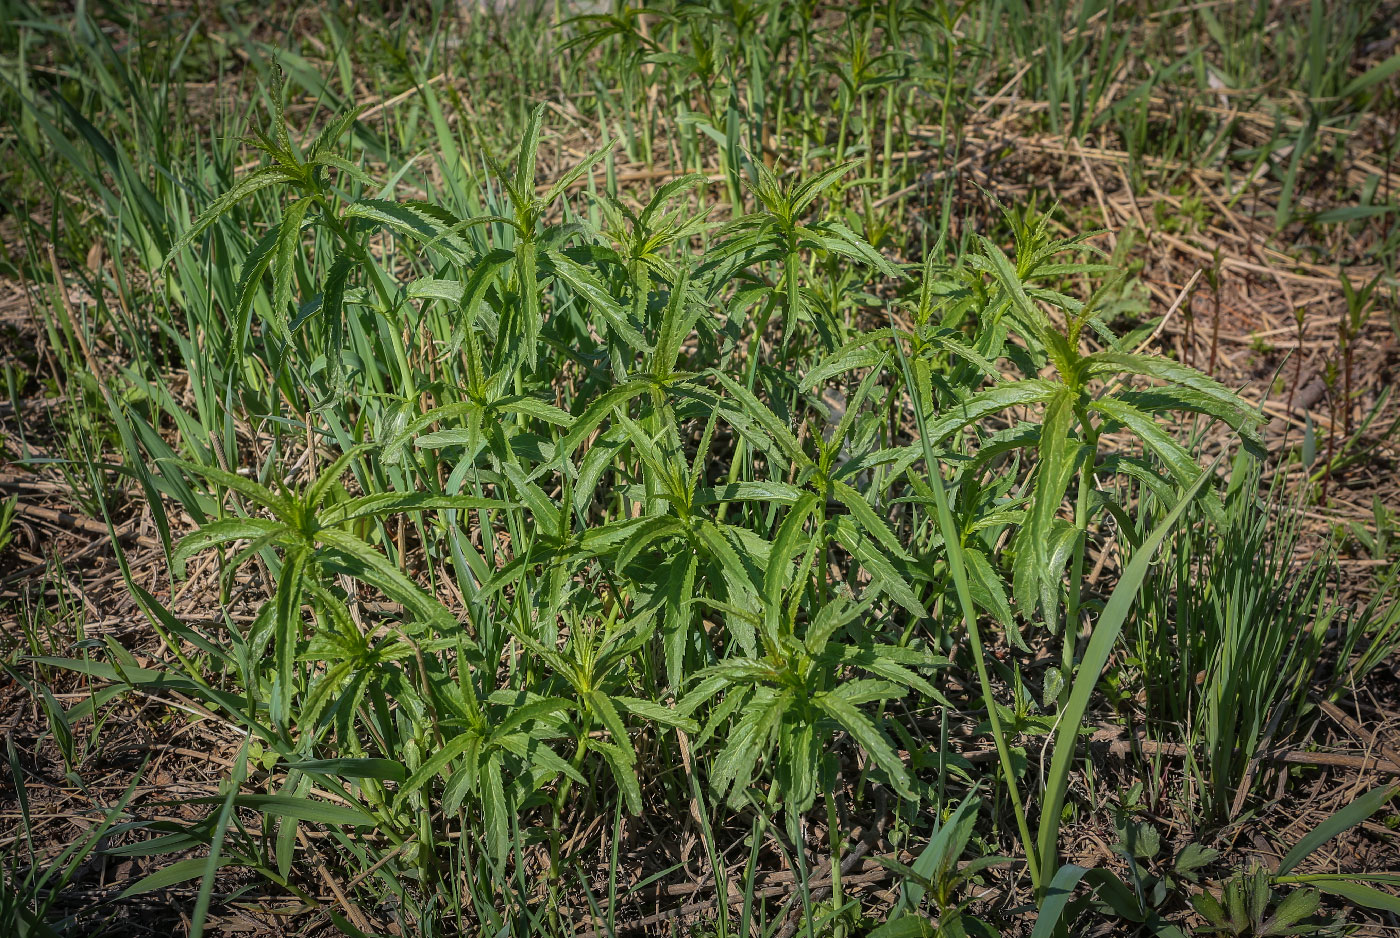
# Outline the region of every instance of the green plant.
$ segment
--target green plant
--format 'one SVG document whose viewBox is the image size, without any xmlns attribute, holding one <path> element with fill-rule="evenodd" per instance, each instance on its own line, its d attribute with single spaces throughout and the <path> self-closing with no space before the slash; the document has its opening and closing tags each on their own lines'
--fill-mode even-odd
<svg viewBox="0 0 1400 938">
<path fill-rule="evenodd" d="M 813 314 L 800 280 L 804 258 L 813 251 L 825 251 L 876 269 L 887 277 L 899 278 L 900 272 L 858 235 L 835 220 L 804 221 L 803 215 L 812 204 L 860 162 L 852 159 L 829 168 L 810 178 L 785 185 L 760 161 L 751 163 L 757 182 L 748 183 L 762 210 L 741 215 L 720 229 L 718 234 L 725 239 L 711 251 L 702 273 L 716 272 L 721 284 L 738 270 L 767 261 L 775 262 L 782 274 L 777 284 L 766 284 L 749 351 L 750 366 L 745 385 L 752 391 L 760 358 L 758 343 L 765 334 L 773 312 L 780 307 L 783 315 L 783 358 L 804 315 Z"/>
<path fill-rule="evenodd" d="M 14 532 L 12 527 L 18 504 L 18 495 L 14 495 L 0 503 L 0 553 L 12 542 Z"/>
<path fill-rule="evenodd" d="M 1362 674 L 1351 666 L 1364 648 L 1366 663 L 1383 658 L 1395 647 L 1380 606 L 1363 615 L 1340 608 L 1330 591 L 1336 561 L 1329 552 L 1318 553 L 1300 565 L 1294 560 L 1300 548 L 1299 512 L 1287 503 L 1277 487 L 1261 492 L 1261 467 L 1242 457 L 1235 462 L 1223 501 L 1223 512 L 1202 526 L 1183 529 L 1169 541 L 1163 561 L 1147 578 L 1128 631 L 1147 697 L 1148 732 L 1155 737 L 1179 739 L 1192 749 L 1185 765 L 1195 780 L 1199 809 L 1210 820 L 1221 823 L 1237 815 L 1265 776 L 1257 754 L 1293 736 L 1312 707 L 1310 695 L 1319 690 L 1325 696 Z M 1335 668 L 1327 668 L 1324 645 L 1335 630 L 1340 654 Z"/>
<path fill-rule="evenodd" d="M 247 542 L 231 559 L 232 570 L 269 548 L 283 548 L 276 578 L 277 588 L 250 631 L 248 653 L 256 661 L 269 643 L 274 651 L 275 675 L 266 698 L 269 718 L 277 728 L 290 723 L 295 687 L 304 682 L 296 673 L 303 642 L 302 606 L 310 605 L 332 629 L 326 642 L 311 641 L 314 649 L 354 652 L 320 680 L 308 715 L 313 723 L 337 684 L 340 671 L 360 657 L 383 663 L 413 655 L 415 631 L 433 625 L 446 638 L 460 629 L 447 610 L 347 527 L 398 513 L 434 509 L 500 509 L 506 504 L 500 500 L 415 493 L 383 493 L 350 498 L 336 485 L 351 461 L 365 449 L 353 448 L 337 458 L 305 492 L 279 494 L 235 474 L 190 463 L 180 466 L 245 499 L 273 517 L 237 517 L 209 522 L 179 544 L 172 557 L 180 573 L 188 556 L 233 542 Z M 344 612 L 347 597 L 327 582 L 337 573 L 352 576 L 400 602 L 410 614 L 409 627 L 398 642 L 370 647 L 352 623 L 348 629 Z M 353 699 L 339 704 L 355 710 L 359 702 Z M 357 691 L 362 694 L 370 688 L 362 681 Z"/>
<path fill-rule="evenodd" d="M 1316 916 L 1324 892 L 1354 906 L 1389 911 L 1400 909 L 1400 901 L 1374 884 L 1400 884 L 1395 874 L 1370 872 L 1297 874 L 1295 869 L 1322 846 L 1370 817 L 1395 796 L 1396 786 L 1383 786 L 1370 790 L 1329 816 L 1297 841 L 1272 873 L 1259 866 L 1235 874 L 1219 887 L 1218 895 L 1205 889 L 1191 897 L 1191 905 L 1204 920 L 1207 933 L 1240 936 L 1346 933 L 1345 919 L 1339 916 L 1329 921 Z M 1089 869 L 1067 864 L 1057 874 L 1046 902 L 1042 903 L 1033 936 L 1051 936 L 1063 921 L 1070 920 L 1089 903 L 1090 897 L 1069 901 L 1076 885 L 1082 880 L 1093 886 L 1093 901 L 1127 920 L 1143 924 L 1152 934 L 1181 935 L 1179 928 L 1162 920 L 1140 887 L 1152 881 L 1144 880 L 1134 864 L 1131 872 L 1132 888 L 1104 868 Z M 1215 858 L 1213 852 L 1191 844 L 1177 856 L 1173 869 L 1176 875 L 1192 883 L 1200 879 L 1199 870 Z M 1143 829 L 1127 824 L 1124 846 L 1131 862 L 1134 855 L 1156 853 L 1155 835 L 1143 835 Z M 1169 876 L 1156 880 L 1158 890 L 1170 889 Z"/>
<path fill-rule="evenodd" d="M 13 740 L 7 740 L 7 769 L 16 794 L 20 815 L 19 834 L 0 854 L 0 919 L 13 934 L 27 938 L 55 938 L 82 922 L 93 909 L 89 902 L 59 918 L 52 915 L 66 887 L 74 881 L 81 867 L 99 851 L 105 838 L 117 827 L 129 804 L 145 769 L 145 762 L 126 788 L 112 804 L 103 806 L 99 817 L 82 836 L 74 839 L 52 856 L 41 856 L 38 849 L 25 778 Z"/>
<path fill-rule="evenodd" d="M 917 689 L 934 698 L 942 696 L 907 666 L 937 666 L 946 662 L 936 655 L 891 645 L 833 643 L 829 640 L 866 611 L 838 596 L 820 610 L 800 639 L 793 634 L 793 621 L 775 614 L 752 618 L 750 625 L 760 637 L 761 658 L 734 657 L 695 674 L 696 685 L 681 704 L 686 712 L 724 691 L 723 703 L 715 710 L 699 740 L 707 739 L 728 715 L 740 709 L 744 716 L 729 734 L 718 757 L 713 781 L 721 794 L 731 790 L 737 795 L 748 788 L 759 760 L 777 746 L 775 797 L 800 814 L 812 805 L 822 776 L 822 758 L 832 731 L 844 730 L 866 751 L 897 792 L 912 798 L 906 771 L 890 740 L 858 710 L 860 705 L 905 693 L 901 687 Z M 764 608 L 785 607 L 796 612 L 799 602 L 783 602 L 785 569 L 794 554 L 800 555 L 798 591 L 815 551 L 791 530 L 800 528 L 812 503 L 810 499 L 787 516 L 797 524 L 779 535 L 765 588 Z M 832 682 L 845 668 L 860 668 L 883 678 Z M 744 610 L 726 609 L 730 616 L 745 617 Z"/>
<path fill-rule="evenodd" d="M 1123 807 L 1115 810 L 1115 823 L 1118 839 L 1113 850 L 1127 863 L 1127 874 L 1121 879 L 1105 870 L 1094 870 L 1086 875 L 1093 887 L 1092 904 L 1104 913 L 1138 925 L 1142 933 L 1179 938 L 1185 933 L 1170 921 L 1189 887 L 1200 883 L 1204 870 L 1220 858 L 1220 851 L 1195 842 L 1187 843 L 1173 853 L 1164 853 L 1161 835 L 1157 827 L 1148 820 L 1139 820 L 1137 814 L 1143 786 L 1138 782 L 1125 794 Z"/>
<path fill-rule="evenodd" d="M 1230 364 L 1225 303 L 1242 243 L 1293 286 L 1325 264 L 1392 269 L 1390 149 L 1371 145 L 1393 110 L 1394 59 L 1365 43 L 1385 25 L 1378 6 L 1265 5 L 1055 4 L 652 2 L 586 12 L 556 5 L 326 8 L 319 16 L 139 16 L 122 0 L 59 21 L 23 0 L 0 0 L 0 107 L 7 269 L 35 285 L 35 343 L 0 341 L 25 472 L 60 473 L 117 546 L 120 580 L 163 644 L 133 629 L 58 651 L 37 640 L 40 626 L 106 594 L 47 570 L 36 594 L 56 607 L 23 623 L 21 674 L 70 778 L 98 745 L 96 710 L 43 684 L 64 668 L 104 699 L 200 708 L 242 751 L 215 793 L 134 816 L 111 855 L 162 858 L 131 894 L 198 879 L 190 919 L 197 932 L 234 889 L 255 881 L 303 905 L 304 927 L 358 934 L 618 934 L 669 894 L 719 935 L 994 933 L 1023 927 L 1008 908 L 1038 906 L 1037 938 L 1097 916 L 1099 927 L 1179 935 L 1207 847 L 1166 852 L 1144 817 L 1119 818 L 1121 874 L 1059 863 L 1073 831 L 1105 820 L 1102 780 L 1081 739 L 1097 722 L 1188 745 L 1187 767 L 1155 766 L 1153 797 L 1203 791 L 1217 820 L 1257 787 L 1256 759 L 1322 695 L 1335 698 L 1387 657 L 1400 630 L 1391 569 L 1355 610 L 1334 603 L 1325 550 L 1293 589 L 1280 578 L 1299 523 L 1286 502 L 1263 509 L 1249 461 L 1225 479 L 1201 459 L 1231 431 L 1257 450 L 1264 418 L 1221 383 L 1146 350 L 1173 323 L 1150 321 L 1149 287 L 1180 257 L 1221 244 L 1206 276 L 1216 302 L 1208 370 Z M 1384 390 L 1319 462 L 1314 432 L 1304 437 L 1306 476 L 1336 492 L 1394 439 Z M 1353 363 L 1389 279 L 1352 289 L 1330 384 L 1338 431 L 1370 392 Z M 928 834 L 906 866 L 897 906 L 864 888 L 855 858 Z M 1359 895 L 1381 910 L 1394 883 L 1282 872 L 1268 889 Z M 24 395 L 28 384 L 68 401 L 52 463 Z M 128 521 L 144 502 L 178 579 L 133 550 Z M 1139 217 L 1148 191 L 1158 237 L 1088 232 L 1089 219 Z M 1084 178 L 1046 211 L 1041 166 L 1065 158 Z M 969 185 L 967 152 L 987 190 L 1016 192 L 1014 211 Z M 1025 858 L 1024 878 L 989 868 L 998 853 Z"/>
<path fill-rule="evenodd" d="M 1268 871 L 1258 869 L 1236 876 L 1225 884 L 1221 898 L 1217 899 L 1208 892 L 1199 893 L 1192 901 L 1197 911 L 1205 920 L 1204 931 L 1208 934 L 1265 938 L 1269 936 L 1337 934 L 1340 929 L 1327 927 L 1314 915 L 1320 906 L 1321 894 L 1313 889 L 1293 889 L 1280 898 L 1272 891 Z"/>
<path fill-rule="evenodd" d="M 1346 534 L 1352 539 L 1374 560 L 1385 560 L 1390 559 L 1397 533 L 1400 529 L 1400 514 L 1387 508 L 1378 496 L 1372 496 L 1372 519 L 1375 531 L 1370 530 L 1363 522 L 1348 522 Z"/>
<path fill-rule="evenodd" d="M 1373 295 L 1380 282 L 1380 273 L 1359 288 L 1352 285 L 1349 277 L 1344 272 L 1340 278 L 1347 307 L 1346 314 L 1339 318 L 1339 348 L 1343 361 L 1342 411 L 1343 415 L 1343 436 L 1349 440 L 1353 434 L 1353 416 L 1354 410 L 1353 377 L 1354 349 L 1365 322 L 1371 312 Z"/>
<path fill-rule="evenodd" d="M 983 870 L 1007 862 L 1007 857 L 983 856 L 966 863 L 960 862 L 973 835 L 982 800 L 970 794 L 943 818 L 939 818 L 927 843 L 910 867 L 884 858 L 880 862 L 901 876 L 902 882 L 900 897 L 885 923 L 871 932 L 872 938 L 897 938 L 901 936 L 968 935 L 990 936 L 997 934 L 988 923 L 967 913 L 972 898 L 965 893 L 970 887 L 981 882 Z M 920 910 L 926 900 L 932 916 L 926 917 Z"/>
</svg>

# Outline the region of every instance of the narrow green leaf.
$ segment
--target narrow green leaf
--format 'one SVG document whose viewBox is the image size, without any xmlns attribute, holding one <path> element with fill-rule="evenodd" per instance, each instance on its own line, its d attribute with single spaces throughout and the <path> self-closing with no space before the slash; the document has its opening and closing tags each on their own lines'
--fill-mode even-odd
<svg viewBox="0 0 1400 938">
<path fill-rule="evenodd" d="M 815 698 L 814 702 L 841 725 L 887 775 L 895 791 L 903 797 L 911 799 L 915 797 L 910 787 L 907 769 L 889 740 L 866 715 L 836 693 L 826 693 Z"/>
<path fill-rule="evenodd" d="M 1038 909 L 1035 923 L 1030 938 L 1052 938 L 1057 932 L 1066 907 L 1080 881 L 1088 871 L 1087 868 L 1071 864 L 1066 864 L 1058 870 L 1047 887 L 1045 896 Z"/>
<path fill-rule="evenodd" d="M 1051 768 L 1047 782 L 1038 835 L 1041 870 L 1054 868 L 1061 811 L 1067 791 L 1069 777 L 1076 751 L 1079 731 L 1090 699 L 1150 567 L 1157 549 L 1187 510 L 1190 504 L 1214 472 L 1213 464 L 1210 470 L 1202 473 L 1182 495 L 1177 503 L 1134 553 L 1097 621 L 1083 658 L 1079 664 L 1068 701 L 1057 717 L 1058 722 Z"/>
<path fill-rule="evenodd" d="M 1347 830 L 1367 820 L 1400 790 L 1400 785 L 1394 784 L 1375 788 L 1355 800 L 1350 804 L 1334 813 L 1307 833 L 1288 853 L 1279 864 L 1276 875 L 1283 876 L 1289 874 L 1301 861 L 1325 844 Z"/>
<path fill-rule="evenodd" d="M 175 256 L 214 223 L 227 211 L 239 202 L 270 186 L 295 181 L 282 167 L 268 166 L 259 169 L 244 177 L 225 193 L 217 198 L 174 243 L 160 265 L 166 267 Z"/>
<path fill-rule="evenodd" d="M 1400 74 L 1400 53 L 1396 53 L 1377 65 L 1369 69 L 1349 82 L 1341 91 L 1339 97 L 1346 98 L 1365 90 L 1375 85 L 1388 80 L 1393 75 Z"/>
<path fill-rule="evenodd" d="M 284 211 L 282 220 L 279 226 L 274 265 L 274 287 L 272 305 L 274 320 L 285 338 L 287 332 L 285 324 L 288 320 L 287 310 L 292 301 L 292 291 L 298 254 L 302 245 L 302 222 L 312 200 L 304 198 L 291 203 Z"/>
</svg>

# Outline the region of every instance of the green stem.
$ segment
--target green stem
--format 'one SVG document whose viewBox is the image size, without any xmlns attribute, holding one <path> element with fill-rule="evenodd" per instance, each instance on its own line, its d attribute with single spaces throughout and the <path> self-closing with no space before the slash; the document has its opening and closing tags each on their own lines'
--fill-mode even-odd
<svg viewBox="0 0 1400 938">
<path fill-rule="evenodd" d="M 831 872 L 833 909 L 839 911 L 845 903 L 841 878 L 841 851 L 843 836 L 840 831 L 834 795 L 834 779 L 828 779 L 831 783 L 827 785 L 825 794 L 828 828 L 828 839 L 830 854 L 830 868 Z M 839 936 L 843 931 L 838 925 L 833 934 Z"/>
<path fill-rule="evenodd" d="M 550 839 L 551 878 L 556 878 L 560 875 L 561 869 L 560 844 L 559 839 L 562 832 L 562 811 L 573 780 L 566 774 L 560 782 L 553 806 L 554 823 Z M 576 752 L 570 761 L 571 766 L 577 771 L 581 770 L 582 764 L 587 751 L 588 737 L 588 724 L 586 721 L 581 728 Z"/>
<path fill-rule="evenodd" d="M 946 38 L 945 43 L 947 62 L 944 91 L 941 110 L 940 126 L 941 130 L 940 141 L 940 149 L 945 157 L 948 149 L 948 118 L 951 102 L 955 76 L 954 74 L 955 48 L 952 38 Z"/>
<path fill-rule="evenodd" d="M 870 101 L 868 95 L 862 94 L 860 98 L 860 104 L 862 127 L 862 140 L 866 153 L 866 177 L 873 177 L 875 173 L 875 153 L 873 143 L 873 127 L 870 115 Z"/>
<path fill-rule="evenodd" d="M 807 165 L 809 150 L 812 107 L 809 73 L 809 62 L 810 54 L 808 29 L 798 29 L 800 45 L 800 56 L 799 71 L 802 90 L 802 111 L 803 119 L 801 131 L 801 159 L 799 165 Z"/>
<path fill-rule="evenodd" d="M 1058 697 L 1058 706 L 1063 708 L 1067 702 L 1073 676 L 1082 594 L 1082 585 L 1090 498 L 1093 488 L 1093 471 L 1097 445 L 1097 435 L 1085 419 L 1087 448 L 1086 463 L 1080 472 L 1075 514 L 1075 526 L 1078 533 L 1071 566 L 1069 591 L 1067 599 L 1062 651 L 1062 684 Z"/>
<path fill-rule="evenodd" d="M 749 359 L 746 378 L 746 388 L 752 392 L 756 379 L 760 341 L 767 328 L 772 313 L 773 302 L 769 299 L 764 301 L 749 348 Z M 739 481 L 745 464 L 746 444 L 744 438 L 740 437 L 735 440 L 735 450 L 730 462 L 730 467 L 727 480 L 730 485 Z M 731 502 L 722 502 L 716 511 L 716 520 L 720 523 L 724 522 Z"/>
<path fill-rule="evenodd" d="M 792 841 L 794 857 L 800 890 L 807 936 L 813 938 L 814 933 L 811 898 L 809 884 L 809 875 L 806 862 L 805 847 L 801 830 L 800 815 L 785 806 L 783 810 L 786 817 L 788 837 Z"/>
<path fill-rule="evenodd" d="M 939 527 L 947 550 L 949 567 L 953 578 L 968 636 L 1000 766 L 1007 782 L 1008 795 L 1026 856 L 1028 870 L 1035 892 L 1040 893 L 1041 871 L 1037 856 L 1036 843 L 1032 838 L 1017 784 L 1007 738 L 1001 723 L 981 641 L 957 529 L 944 492 L 941 465 L 933 451 L 926 429 L 923 408 L 916 391 L 911 368 L 892 317 L 889 323 L 895 334 L 895 347 L 906 382 L 930 478 L 930 488 L 933 493 Z"/>
<path fill-rule="evenodd" d="M 314 197 L 322 209 L 322 217 L 338 239 L 363 265 L 369 272 L 369 278 L 386 314 L 394 307 L 392 295 L 377 264 L 364 245 L 352 239 L 326 198 L 318 193 Z M 387 329 L 400 373 L 403 388 L 410 389 L 415 385 L 411 366 L 408 361 L 406 348 L 398 330 L 391 325 Z"/>
<path fill-rule="evenodd" d="M 835 161 L 836 163 L 840 163 L 844 157 L 849 114 L 852 109 L 848 106 L 843 106 L 841 110 L 841 116 L 839 125 Z"/>
<path fill-rule="evenodd" d="M 883 148 L 883 158 L 881 193 L 881 199 L 889 196 L 891 189 L 893 144 L 894 126 L 894 99 L 896 92 L 895 86 L 892 82 L 886 93 L 884 115 Z"/>
</svg>

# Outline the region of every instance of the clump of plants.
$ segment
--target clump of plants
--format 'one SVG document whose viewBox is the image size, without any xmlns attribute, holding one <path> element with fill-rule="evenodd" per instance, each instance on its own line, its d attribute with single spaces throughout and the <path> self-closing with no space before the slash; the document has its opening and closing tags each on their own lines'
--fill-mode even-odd
<svg viewBox="0 0 1400 938">
<path fill-rule="evenodd" d="M 1315 704 L 1378 665 L 1398 641 L 1394 602 L 1345 611 L 1328 591 L 1331 554 L 1295 573 L 1298 533 L 1260 488 L 1266 415 L 1207 373 L 1149 350 L 1162 322 L 1122 323 L 1143 292 L 1092 232 L 1066 233 L 1055 211 L 981 198 L 982 225 L 938 217 L 904 239 L 910 88 L 933 87 L 942 170 L 958 165 L 960 57 L 978 50 L 971 8 L 890 3 L 846 12 L 819 68 L 811 62 L 815 12 L 686 6 L 556 17 L 567 52 L 619 51 L 618 88 L 593 91 L 604 144 L 558 163 L 543 105 L 524 109 L 506 137 L 447 120 L 455 103 L 419 75 L 415 100 L 434 133 L 421 170 L 387 146 L 359 108 L 334 109 L 302 127 L 277 67 L 266 70 L 266 113 L 247 143 L 257 159 L 229 177 L 136 172 L 91 123 L 80 125 L 122 193 L 107 189 L 127 251 L 145 266 L 148 307 L 183 314 L 143 333 L 117 395 L 94 373 L 131 481 L 147 497 L 176 590 L 201 581 L 218 600 L 214 617 L 193 620 L 123 563 L 122 579 L 164 645 L 163 661 L 140 660 L 112 637 L 28 660 L 96 680 L 103 696 L 70 713 L 44 697 L 55 727 L 91 717 L 126 690 L 181 697 L 225 725 L 238 751 L 216 794 L 181 802 L 181 819 L 139 819 L 119 805 L 102 826 L 105 856 L 170 858 L 124 895 L 192 885 L 191 933 L 203 934 L 221 882 L 238 873 L 296 899 L 301 911 L 345 934 L 622 934 L 621 914 L 683 874 L 705 892 L 688 910 L 717 935 L 1070 935 L 1085 923 L 1153 936 L 1327 934 L 1324 901 L 1398 914 L 1393 876 L 1296 872 L 1318 848 L 1386 808 L 1395 789 L 1367 792 L 1305 835 L 1276 871 L 1238 870 L 1208 841 L 1258 803 L 1268 748 L 1297 735 Z M 1133 791 L 1119 813 L 1112 864 L 1080 866 L 1067 832 L 1102 804 L 1088 742 L 1108 691 L 1135 742 L 1138 688 L 1150 743 L 1179 746 L 1198 832 L 1168 848 Z M 1084 133 L 1103 82 L 1067 83 L 1043 68 L 1026 80 L 1050 95 L 1052 129 Z M 648 172 L 637 190 L 617 184 L 619 153 L 647 162 L 668 138 L 686 172 Z M 782 72 L 793 112 L 761 127 L 763 78 Z M 660 831 L 690 838 L 675 863 L 634 848 Z M 819 117 L 810 89 L 823 74 L 840 88 L 833 128 Z M 68 853 L 53 870 L 6 874 L 33 893 L 71 873 Z M 886 874 L 894 899 L 876 904 L 855 886 Z M 165 371 L 184 360 L 190 386 L 174 393 Z M 1207 461 L 1185 424 L 1226 451 Z M 774 50 L 802 49 L 790 73 Z M 15 503 L 0 510 L 2 548 Z"/>
</svg>

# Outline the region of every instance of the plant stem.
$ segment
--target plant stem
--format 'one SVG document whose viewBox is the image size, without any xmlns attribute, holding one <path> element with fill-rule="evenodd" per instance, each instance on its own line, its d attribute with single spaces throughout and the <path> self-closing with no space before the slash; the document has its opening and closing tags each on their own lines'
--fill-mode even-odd
<svg viewBox="0 0 1400 938">
<path fill-rule="evenodd" d="M 1085 446 L 1088 450 L 1084 467 L 1080 471 L 1074 523 L 1078 533 L 1070 573 L 1062 649 L 1062 684 L 1058 696 L 1058 706 L 1062 708 L 1067 703 L 1073 676 L 1076 646 L 1078 638 L 1090 496 L 1093 488 L 1093 471 L 1097 448 L 1097 434 L 1084 413 L 1080 415 L 1085 431 Z"/>
<path fill-rule="evenodd" d="M 841 849 L 843 837 L 840 831 L 834 793 L 835 785 L 833 772 L 825 794 L 828 829 L 828 839 L 830 854 L 833 908 L 839 911 L 844 904 L 844 898 L 841 877 Z M 845 932 L 838 924 L 833 933 L 837 938 Z"/>
<path fill-rule="evenodd" d="M 912 380 L 912 372 L 892 316 L 890 326 L 895 335 L 895 348 L 903 371 L 930 477 L 929 486 L 934 495 L 938 523 L 948 554 L 948 559 L 971 648 L 1000 766 L 1006 779 L 1008 795 L 1026 856 L 1028 872 L 1037 895 L 1041 888 L 1041 871 L 1036 854 L 1036 843 L 1032 838 L 1017 784 L 1007 738 L 1000 719 L 977 623 L 975 610 L 962 554 L 960 540 L 943 488 L 941 465 L 934 453 L 926 431 L 924 414 Z"/>
</svg>

